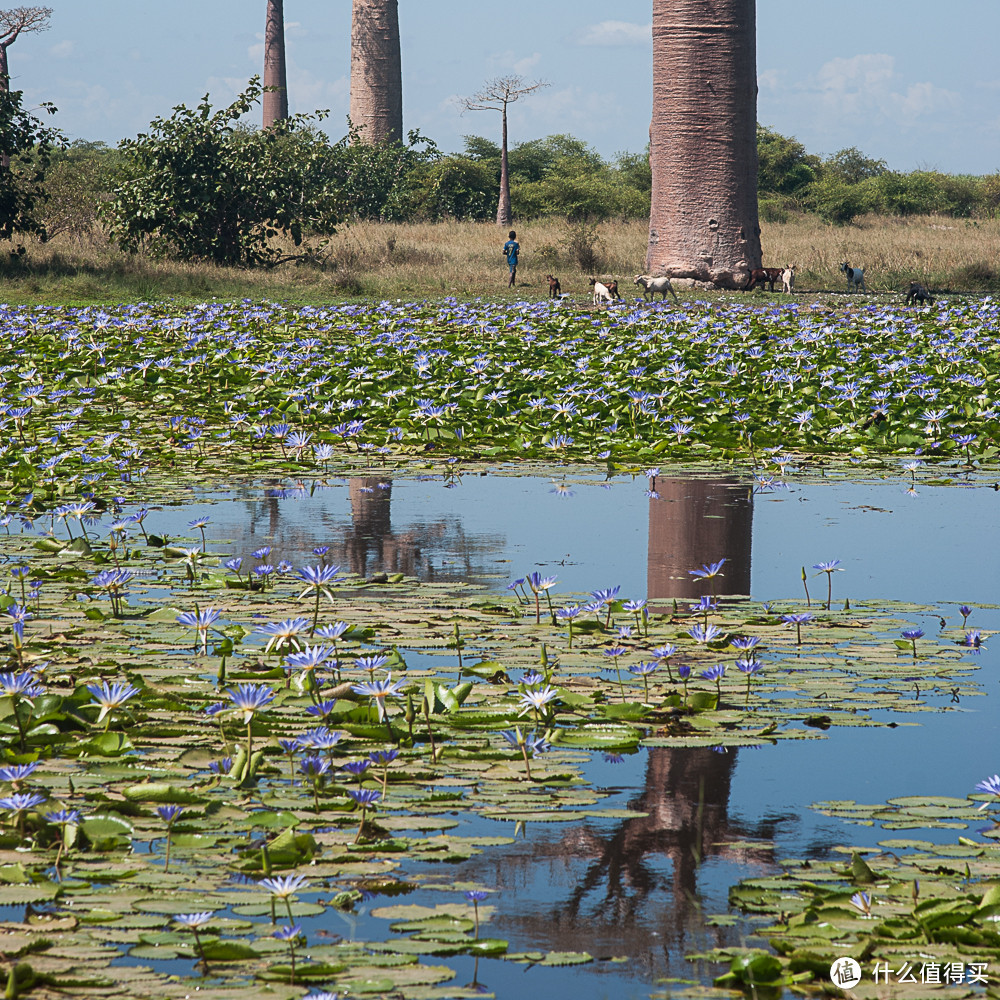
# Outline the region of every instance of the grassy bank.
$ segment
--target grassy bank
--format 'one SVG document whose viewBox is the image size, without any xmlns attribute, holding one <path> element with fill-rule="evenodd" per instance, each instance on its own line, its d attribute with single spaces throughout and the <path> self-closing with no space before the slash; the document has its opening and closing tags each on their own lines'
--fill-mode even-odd
<svg viewBox="0 0 1000 1000">
<path fill-rule="evenodd" d="M 517 293 L 506 291 L 506 269 L 500 250 L 506 235 L 492 224 L 462 223 L 416 224 L 347 224 L 331 239 L 329 256 L 320 264 L 286 264 L 274 269 L 249 271 L 123 255 L 97 237 L 83 243 L 64 236 L 45 244 L 28 242 L 25 256 L 0 261 L 1 299 L 9 303 L 84 304 L 174 299 L 183 302 L 249 297 L 317 304 L 345 298 L 489 297 L 499 299 L 546 296 L 548 272 L 560 277 L 564 291 L 584 302 L 588 275 L 616 277 L 626 285 L 644 266 L 647 232 L 645 222 L 604 223 L 592 226 L 545 220 L 516 224 L 523 255 Z M 868 286 L 873 293 L 901 293 L 914 277 L 936 290 L 966 294 L 1000 291 L 1000 220 L 956 220 L 937 216 L 896 218 L 868 217 L 849 227 L 828 227 L 809 215 L 761 225 L 765 265 L 797 264 L 797 291 L 808 294 L 845 290 L 845 282 L 838 269 L 843 260 L 865 268 Z"/>
</svg>

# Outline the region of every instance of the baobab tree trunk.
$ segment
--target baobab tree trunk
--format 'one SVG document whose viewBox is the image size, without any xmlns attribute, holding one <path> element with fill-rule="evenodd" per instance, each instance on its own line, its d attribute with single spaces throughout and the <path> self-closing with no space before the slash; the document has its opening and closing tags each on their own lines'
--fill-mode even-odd
<svg viewBox="0 0 1000 1000">
<path fill-rule="evenodd" d="M 497 224 L 501 226 L 508 226 L 512 220 L 512 214 L 509 179 L 508 152 L 508 132 L 507 111 L 506 104 L 502 108 L 502 132 L 500 189 L 497 214 Z"/>
<path fill-rule="evenodd" d="M 374 144 L 386 141 L 401 142 L 403 138 L 402 115 L 402 85 L 397 0 L 353 0 L 351 61 L 350 116 L 352 125 L 359 130 L 359 141 Z"/>
<path fill-rule="evenodd" d="M 762 266 L 757 201 L 755 0 L 653 0 L 653 112 L 650 130 L 650 161 L 652 172 L 652 198 L 647 265 L 648 273 L 690 278 L 722 288 L 736 288 L 744 283 L 750 269 Z"/>
<path fill-rule="evenodd" d="M 263 128 L 268 128 L 278 121 L 288 118 L 288 108 L 283 11 L 283 0 L 267 0 L 264 53 L 264 67 L 263 82 L 265 87 L 276 87 L 275 91 L 265 91 L 262 98 Z"/>
</svg>

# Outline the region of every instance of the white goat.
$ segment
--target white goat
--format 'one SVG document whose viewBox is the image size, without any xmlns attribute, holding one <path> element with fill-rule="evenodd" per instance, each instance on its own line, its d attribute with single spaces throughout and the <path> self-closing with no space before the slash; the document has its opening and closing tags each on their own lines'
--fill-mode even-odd
<svg viewBox="0 0 1000 1000">
<path fill-rule="evenodd" d="M 650 275 L 636 275 L 633 282 L 642 288 L 644 300 L 649 295 L 650 301 L 654 298 L 656 293 L 661 293 L 664 301 L 669 291 L 675 302 L 680 302 L 668 276 L 655 277 Z"/>
<path fill-rule="evenodd" d="M 862 290 L 867 294 L 868 291 L 865 283 L 864 274 L 864 269 L 852 267 L 846 262 L 840 264 L 840 269 L 845 275 L 847 279 L 849 291 L 858 291 Z"/>
<path fill-rule="evenodd" d="M 614 301 L 610 291 L 606 285 L 592 278 L 588 281 L 593 287 L 593 305 L 598 306 L 601 301 L 605 301 L 609 305 Z"/>
<path fill-rule="evenodd" d="M 782 292 L 792 294 L 793 292 L 796 265 L 792 264 L 784 269 L 781 274 L 782 282 Z"/>
</svg>

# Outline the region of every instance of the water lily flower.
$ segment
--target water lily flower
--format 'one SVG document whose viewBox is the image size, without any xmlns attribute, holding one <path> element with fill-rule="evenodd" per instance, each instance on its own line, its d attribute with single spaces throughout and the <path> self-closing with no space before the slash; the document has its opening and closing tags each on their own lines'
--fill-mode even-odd
<svg viewBox="0 0 1000 1000">
<path fill-rule="evenodd" d="M 196 628 L 197 642 L 206 655 L 208 648 L 208 632 L 212 625 L 222 616 L 221 612 L 211 606 L 202 610 L 186 611 L 176 616 L 177 623 Z"/>
<path fill-rule="evenodd" d="M 544 737 L 533 732 L 526 734 L 521 732 L 519 725 L 512 730 L 501 731 L 501 735 L 510 746 L 521 751 L 525 766 L 527 779 L 531 781 L 530 764 L 530 758 L 536 754 L 545 752 L 551 749 L 551 745 Z"/>
<path fill-rule="evenodd" d="M 749 654 L 749 658 L 753 658 L 756 648 L 760 643 L 762 639 L 758 636 L 741 636 L 732 638 L 729 644 L 734 648 L 742 652 Z"/>
<path fill-rule="evenodd" d="M 522 711 L 518 714 L 525 714 L 529 709 L 533 709 L 537 715 L 542 709 L 552 701 L 558 698 L 558 691 L 547 684 L 545 687 L 539 690 L 527 690 L 522 693 L 519 704 L 522 706 Z"/>
<path fill-rule="evenodd" d="M 339 743 L 343 736 L 341 732 L 332 730 L 325 726 L 318 726 L 300 735 L 294 742 L 299 747 L 320 750 L 331 750 Z"/>
<path fill-rule="evenodd" d="M 387 715 L 385 700 L 389 697 L 401 697 L 402 681 L 392 681 L 391 671 L 385 679 L 360 683 L 352 686 L 352 692 L 368 697 L 375 702 L 378 712 L 379 721 L 383 721 Z"/>
<path fill-rule="evenodd" d="M 967 632 L 960 644 L 971 648 L 978 651 L 981 647 L 982 639 L 980 629 L 974 629 Z"/>
<path fill-rule="evenodd" d="M 38 762 L 33 762 L 26 764 L 16 764 L 0 767 L 0 781 L 8 782 L 12 784 L 16 785 L 30 777 L 38 766 Z"/>
<path fill-rule="evenodd" d="M 92 698 L 100 705 L 100 712 L 96 720 L 98 724 L 114 710 L 119 708 L 127 701 L 139 693 L 140 689 L 130 683 L 116 682 L 109 686 L 108 681 L 102 681 L 100 685 L 96 684 L 87 684 L 87 689 L 91 694 Z M 110 717 L 107 723 L 110 724 Z"/>
<path fill-rule="evenodd" d="M 274 699 L 274 690 L 262 684 L 241 683 L 234 689 L 227 689 L 227 693 L 234 707 L 243 713 L 243 722 L 248 724 L 252 719 L 254 714 L 262 709 Z"/>
<path fill-rule="evenodd" d="M 551 612 L 551 598 L 548 592 L 557 580 L 557 576 L 542 577 L 540 573 L 536 571 L 526 575 L 525 580 L 531 589 L 535 597 L 536 609 L 536 624 L 540 623 L 540 600 L 539 595 L 544 592 L 549 603 L 549 607 Z"/>
<path fill-rule="evenodd" d="M 804 612 L 793 614 L 786 614 L 781 616 L 781 620 L 787 624 L 792 624 L 796 626 L 797 640 L 797 644 L 801 646 L 801 626 L 813 620 L 814 617 L 813 613 Z"/>
<path fill-rule="evenodd" d="M 850 902 L 866 916 L 871 916 L 872 899 L 871 895 L 867 892 L 862 891 L 854 894 L 851 898 Z"/>
<path fill-rule="evenodd" d="M 174 917 L 174 921 L 191 930 L 199 929 L 206 925 L 212 920 L 214 913 L 209 911 L 184 914 L 179 914 Z"/>
<path fill-rule="evenodd" d="M 975 786 L 975 790 L 980 791 L 1000 798 L 1000 774 L 996 774 L 979 782 Z M 988 800 L 979 805 L 979 810 L 983 810 L 997 803 Z"/>
<path fill-rule="evenodd" d="M 707 644 L 714 641 L 720 636 L 724 634 L 724 630 L 716 625 L 710 624 L 708 625 L 694 625 L 688 630 L 688 634 L 698 642 Z"/>
<path fill-rule="evenodd" d="M 839 566 L 840 560 L 831 561 L 814 564 L 813 568 L 817 570 L 821 573 L 826 573 L 828 578 L 828 598 L 826 604 L 827 611 L 831 609 L 832 595 L 832 573 L 836 571 L 845 571 Z"/>
<path fill-rule="evenodd" d="M 293 919 L 290 902 L 292 896 L 309 885 L 309 881 L 304 876 L 296 874 L 281 876 L 274 876 L 260 880 L 259 885 L 265 888 L 276 898 L 284 901 L 290 922 L 294 923 Z"/>
<path fill-rule="evenodd" d="M 659 665 L 655 660 L 650 662 L 640 662 L 637 664 L 631 665 L 627 668 L 630 673 L 642 677 L 644 686 L 644 697 L 647 704 L 649 700 L 648 678 L 651 673 L 655 672 Z"/>
<path fill-rule="evenodd" d="M 287 899 L 306 887 L 310 884 L 306 877 L 298 874 L 268 877 L 260 880 L 258 884 L 266 889 L 277 898 Z"/>
<path fill-rule="evenodd" d="M 721 575 L 721 568 L 728 559 L 723 557 L 720 561 L 704 564 L 700 568 L 687 571 L 691 576 L 702 579 L 711 579 Z"/>
<path fill-rule="evenodd" d="M 905 629 L 901 632 L 902 638 L 911 641 L 912 647 L 913 657 L 916 658 L 916 640 L 923 637 L 925 634 L 921 628 Z"/>
<path fill-rule="evenodd" d="M 325 596 L 332 603 L 334 598 L 330 588 L 333 583 L 342 582 L 343 578 L 337 577 L 340 567 L 323 564 L 316 566 L 307 566 L 299 569 L 296 574 L 306 585 L 298 596 L 298 600 L 310 594 L 315 595 L 315 603 L 312 633 L 314 633 L 318 624 L 319 605 L 321 596 Z"/>
<path fill-rule="evenodd" d="M 290 618 L 276 623 L 266 623 L 256 627 L 255 631 L 271 636 L 264 649 L 265 654 L 273 651 L 277 652 L 284 649 L 300 650 L 305 643 L 299 636 L 310 624 L 307 618 Z"/>
</svg>

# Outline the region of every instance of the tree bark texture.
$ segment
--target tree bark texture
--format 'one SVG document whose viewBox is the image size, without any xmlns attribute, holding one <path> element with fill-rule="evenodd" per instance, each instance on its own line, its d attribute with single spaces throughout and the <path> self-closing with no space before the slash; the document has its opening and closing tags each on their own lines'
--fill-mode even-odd
<svg viewBox="0 0 1000 1000">
<path fill-rule="evenodd" d="M 283 10 L 283 0 L 267 0 L 264 53 L 264 66 L 263 83 L 265 87 L 277 87 L 276 91 L 265 91 L 262 97 L 263 127 L 268 128 L 278 121 L 288 118 L 288 107 Z"/>
<path fill-rule="evenodd" d="M 397 0 L 353 0 L 351 61 L 350 114 L 352 125 L 360 130 L 359 140 L 366 143 L 375 144 L 387 141 L 401 142 L 403 138 L 402 113 L 402 85 Z"/>
<path fill-rule="evenodd" d="M 509 225 L 512 220 L 512 211 L 510 193 L 508 155 L 508 131 L 507 108 L 505 103 L 502 108 L 502 131 L 500 188 L 497 215 L 497 224 L 501 226 Z"/>
<path fill-rule="evenodd" d="M 652 172 L 652 194 L 647 269 L 650 274 L 692 279 L 723 288 L 740 288 L 751 269 L 762 266 L 757 201 L 755 0 L 653 0 L 653 111 L 650 129 L 650 161 Z"/>
</svg>

